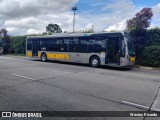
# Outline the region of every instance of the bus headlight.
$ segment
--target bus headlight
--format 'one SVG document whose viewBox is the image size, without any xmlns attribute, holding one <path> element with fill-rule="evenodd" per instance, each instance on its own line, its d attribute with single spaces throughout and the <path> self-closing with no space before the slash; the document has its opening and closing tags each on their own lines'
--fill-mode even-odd
<svg viewBox="0 0 160 120">
<path fill-rule="evenodd" d="M 129 58 L 130 62 L 135 62 L 135 57 L 131 57 Z"/>
</svg>

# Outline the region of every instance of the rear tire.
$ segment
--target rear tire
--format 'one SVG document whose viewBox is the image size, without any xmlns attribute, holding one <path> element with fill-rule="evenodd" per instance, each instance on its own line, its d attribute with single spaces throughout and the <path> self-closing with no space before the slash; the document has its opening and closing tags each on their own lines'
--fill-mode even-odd
<svg viewBox="0 0 160 120">
<path fill-rule="evenodd" d="M 47 61 L 47 57 L 46 53 L 42 53 L 41 57 L 41 61 L 46 62 Z"/>
<path fill-rule="evenodd" d="M 94 56 L 94 58 L 93 56 L 90 60 L 90 64 L 91 66 L 96 68 L 100 66 L 100 61 L 99 57 Z"/>
</svg>

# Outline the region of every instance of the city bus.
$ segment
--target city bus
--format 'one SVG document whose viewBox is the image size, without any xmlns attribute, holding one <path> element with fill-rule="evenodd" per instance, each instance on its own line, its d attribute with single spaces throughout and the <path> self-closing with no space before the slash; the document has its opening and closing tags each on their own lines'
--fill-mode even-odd
<svg viewBox="0 0 160 120">
<path fill-rule="evenodd" d="M 0 56 L 3 52 L 2 40 L 0 38 Z"/>
<path fill-rule="evenodd" d="M 90 64 L 93 67 L 98 67 L 103 65 L 119 67 L 131 67 L 133 66 L 135 62 L 135 58 L 134 45 L 132 40 L 129 34 L 128 33 L 120 32 L 115 32 L 113 33 L 90 33 L 70 34 L 66 33 L 60 34 L 56 34 L 45 36 L 28 36 L 26 42 L 26 55 L 29 57 L 38 58 L 45 62 L 48 60 L 52 60 L 69 62 L 78 63 Z"/>
</svg>

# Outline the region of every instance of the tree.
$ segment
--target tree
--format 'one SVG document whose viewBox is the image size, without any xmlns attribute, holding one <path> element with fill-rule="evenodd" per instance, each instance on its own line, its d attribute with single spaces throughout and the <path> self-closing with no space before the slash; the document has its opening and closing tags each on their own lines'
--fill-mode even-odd
<svg viewBox="0 0 160 120">
<path fill-rule="evenodd" d="M 3 37 L 7 36 L 7 32 L 9 32 L 5 29 L 1 29 L 0 32 L 0 36 Z"/>
<path fill-rule="evenodd" d="M 57 33 L 62 33 L 62 31 L 59 25 L 55 24 L 48 24 L 48 26 L 46 26 L 46 31 L 48 34 Z"/>
<path fill-rule="evenodd" d="M 141 11 L 136 14 L 134 18 L 127 20 L 127 27 L 129 30 L 140 29 L 147 29 L 150 25 L 151 17 L 152 19 L 153 15 L 152 8 L 143 8 Z"/>
<path fill-rule="evenodd" d="M 11 37 L 11 45 L 13 48 L 15 53 L 20 54 L 25 54 L 26 48 L 26 40 L 27 36 L 13 36 L 15 37 Z"/>
<path fill-rule="evenodd" d="M 148 30 L 147 30 L 146 34 L 146 38 L 145 38 L 146 40 L 144 53 L 143 58 L 144 58 L 143 60 L 143 64 L 149 66 L 160 67 L 160 29 L 158 28 L 153 28 Z"/>
<path fill-rule="evenodd" d="M 130 35 L 131 35 L 133 42 L 134 40 L 134 45 L 136 57 L 136 62 L 137 64 L 141 64 L 142 62 L 144 48 L 146 40 L 145 38 L 146 34 L 146 30 L 140 29 L 137 29 L 130 31 Z"/>
<path fill-rule="evenodd" d="M 3 53 L 8 53 L 12 52 L 12 48 L 10 44 L 11 43 L 10 36 L 6 33 L 9 32 L 5 29 L 1 29 L 0 32 L 0 36 L 2 39 L 3 49 Z"/>
<path fill-rule="evenodd" d="M 153 15 L 152 9 L 150 8 L 143 8 L 141 11 L 136 14 L 134 18 L 127 20 L 127 28 L 130 32 L 135 44 L 135 51 L 137 59 L 136 58 L 136 63 L 141 64 L 142 60 L 143 54 L 145 43 L 146 41 L 145 40 L 147 28 L 150 26 L 151 19 Z"/>
</svg>

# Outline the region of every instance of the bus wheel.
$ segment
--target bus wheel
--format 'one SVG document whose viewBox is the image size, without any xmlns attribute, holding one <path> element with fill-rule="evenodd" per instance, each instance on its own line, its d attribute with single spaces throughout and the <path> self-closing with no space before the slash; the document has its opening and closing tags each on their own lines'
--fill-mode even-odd
<svg viewBox="0 0 160 120">
<path fill-rule="evenodd" d="M 90 61 L 90 65 L 93 67 L 99 67 L 100 65 L 100 59 L 97 57 L 95 56 L 91 58 Z"/>
<path fill-rule="evenodd" d="M 47 61 L 47 57 L 46 53 L 42 53 L 41 57 L 41 61 L 46 62 Z"/>
</svg>

